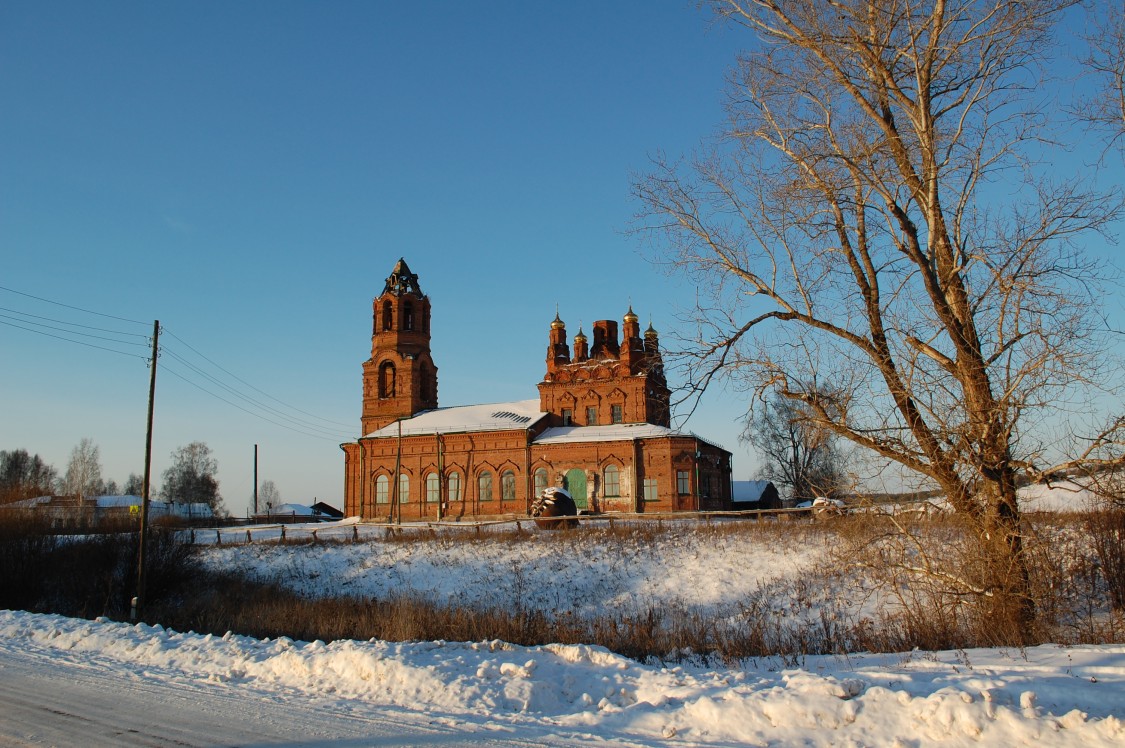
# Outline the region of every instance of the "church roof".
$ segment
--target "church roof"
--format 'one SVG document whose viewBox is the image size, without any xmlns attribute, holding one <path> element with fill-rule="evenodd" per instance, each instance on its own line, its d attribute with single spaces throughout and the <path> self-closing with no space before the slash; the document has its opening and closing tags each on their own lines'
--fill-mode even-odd
<svg viewBox="0 0 1125 748">
<path fill-rule="evenodd" d="M 666 437 L 690 437 L 720 449 L 724 448 L 691 432 L 686 432 L 648 423 L 623 423 L 619 424 L 596 426 L 569 426 L 548 428 L 534 440 L 535 445 L 611 441 L 617 441 Z"/>
<path fill-rule="evenodd" d="M 407 436 L 446 433 L 526 429 L 548 415 L 540 410 L 540 399 L 440 408 L 421 412 L 412 417 L 387 425 L 365 436 L 365 438 L 384 438 L 398 436 L 400 422 L 402 435 Z"/>
</svg>

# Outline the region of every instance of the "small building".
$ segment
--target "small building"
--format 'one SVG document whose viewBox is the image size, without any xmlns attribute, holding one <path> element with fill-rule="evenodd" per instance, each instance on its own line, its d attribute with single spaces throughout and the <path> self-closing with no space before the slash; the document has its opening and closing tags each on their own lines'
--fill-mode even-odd
<svg viewBox="0 0 1125 748">
<path fill-rule="evenodd" d="M 362 437 L 341 445 L 345 455 L 345 514 L 373 519 L 395 517 L 410 520 L 527 514 L 535 495 L 548 485 L 566 486 L 581 512 L 622 512 L 716 510 L 731 509 L 731 453 L 698 435 L 671 427 L 668 390 L 656 331 L 651 325 L 642 334 L 637 316 L 630 307 L 619 330 L 616 320 L 596 320 L 590 340 L 581 329 L 569 346 L 565 324 L 557 314 L 549 326 L 545 375 L 537 385 L 540 397 L 493 404 L 438 407 L 438 372 L 430 348 L 431 302 L 402 258 L 373 302 L 371 354 L 363 364 Z"/>
<path fill-rule="evenodd" d="M 782 503 L 777 487 L 770 481 L 762 480 L 732 481 L 732 509 L 737 511 L 754 510 L 769 510 L 782 508 Z"/>
</svg>

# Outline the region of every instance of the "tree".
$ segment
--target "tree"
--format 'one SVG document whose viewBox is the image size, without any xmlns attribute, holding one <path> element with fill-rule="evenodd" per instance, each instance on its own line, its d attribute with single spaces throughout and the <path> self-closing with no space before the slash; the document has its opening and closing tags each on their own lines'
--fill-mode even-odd
<svg viewBox="0 0 1125 748">
<path fill-rule="evenodd" d="M 790 501 L 796 503 L 812 500 L 818 496 L 831 496 L 839 491 L 843 478 L 843 459 L 836 446 L 837 437 L 834 433 L 819 426 L 801 404 L 774 394 L 750 415 L 744 435 L 747 440 L 764 459 L 760 477 L 788 490 Z"/>
<path fill-rule="evenodd" d="M 642 205 L 639 227 L 673 265 L 696 281 L 702 295 L 693 318 L 698 333 L 686 348 L 688 388 L 699 393 L 717 378 L 802 404 L 809 422 L 935 483 L 967 524 L 982 558 L 962 575 L 960 593 L 974 598 L 1000 640 L 1026 641 L 1034 616 L 1016 484 L 1092 459 L 1096 445 L 1117 447 L 1107 462 L 1120 462 L 1124 418 L 1112 416 L 1081 453 L 1052 466 L 1033 429 L 1078 398 L 1077 386 L 1096 385 L 1105 344 L 1097 318 L 1100 268 L 1076 243 L 1087 232 L 1103 231 L 1121 215 L 1117 197 L 1089 189 L 1080 174 L 1068 179 L 1045 175 L 1035 162 L 1050 145 L 1040 137 L 1047 122 L 1038 98 L 1053 25 L 1069 3 L 1052 0 L 926 0 L 776 3 L 771 0 L 713 0 L 720 17 L 750 30 L 756 45 L 732 74 L 726 135 L 689 166 L 658 159 L 653 173 L 634 182 Z"/>
<path fill-rule="evenodd" d="M 144 483 L 143 476 L 135 473 L 130 473 L 122 489 L 122 494 L 130 496 L 142 496 Z M 150 491 L 150 496 L 154 494 Z"/>
<path fill-rule="evenodd" d="M 161 495 L 164 500 L 187 503 L 206 503 L 218 514 L 222 509 L 222 499 L 219 493 L 219 485 L 215 476 L 217 472 L 217 461 L 212 457 L 210 448 L 204 442 L 193 442 L 171 452 L 172 465 L 164 471 Z"/>
<path fill-rule="evenodd" d="M 1093 30 L 1088 36 L 1089 54 L 1083 61 L 1086 68 L 1094 77 L 1096 94 L 1084 99 L 1075 110 L 1075 114 L 1106 134 L 1109 145 L 1125 152 L 1125 16 L 1114 3 L 1101 3 L 1093 7 L 1089 20 Z"/>
<path fill-rule="evenodd" d="M 84 438 L 72 450 L 65 475 L 63 480 L 64 494 L 82 497 L 99 494 L 103 486 L 101 475 L 100 451 L 90 438 Z"/>
<path fill-rule="evenodd" d="M 0 451 L 0 504 L 54 493 L 57 480 L 57 470 L 49 465 L 37 454 L 32 456 L 24 449 L 9 451 Z"/>
<path fill-rule="evenodd" d="M 275 484 L 272 480 L 265 480 L 260 484 L 258 497 L 259 499 L 259 504 L 265 506 L 267 510 L 271 510 L 281 505 L 282 501 L 280 493 Z"/>
</svg>

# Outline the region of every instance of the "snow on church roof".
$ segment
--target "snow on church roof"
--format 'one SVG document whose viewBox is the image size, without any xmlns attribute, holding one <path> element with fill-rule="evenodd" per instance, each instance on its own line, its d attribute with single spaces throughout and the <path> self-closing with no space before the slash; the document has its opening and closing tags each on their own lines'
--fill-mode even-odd
<svg viewBox="0 0 1125 748">
<path fill-rule="evenodd" d="M 540 410 L 540 399 L 532 400 L 442 408 L 422 412 L 410 418 L 390 424 L 369 434 L 364 438 L 382 438 L 398 436 L 400 422 L 402 435 L 416 435 L 521 429 L 529 428 L 547 415 Z"/>
<path fill-rule="evenodd" d="M 666 437 L 689 437 L 722 449 L 722 447 L 691 432 L 685 432 L 649 423 L 623 423 L 603 426 L 570 426 L 549 428 L 533 441 L 537 445 L 605 441 L 618 441 Z"/>
</svg>

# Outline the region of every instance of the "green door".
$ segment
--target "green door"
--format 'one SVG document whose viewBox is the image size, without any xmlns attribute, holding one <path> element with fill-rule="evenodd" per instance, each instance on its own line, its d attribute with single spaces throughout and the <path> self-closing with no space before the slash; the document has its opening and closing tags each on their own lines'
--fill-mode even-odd
<svg viewBox="0 0 1125 748">
<path fill-rule="evenodd" d="M 574 500 L 576 507 L 580 510 L 588 509 L 588 503 L 586 485 L 586 475 L 583 469 L 572 469 L 566 473 L 565 479 L 566 485 L 566 489 Z"/>
</svg>

